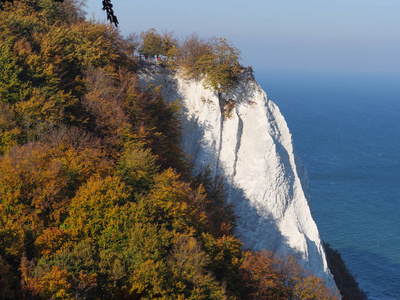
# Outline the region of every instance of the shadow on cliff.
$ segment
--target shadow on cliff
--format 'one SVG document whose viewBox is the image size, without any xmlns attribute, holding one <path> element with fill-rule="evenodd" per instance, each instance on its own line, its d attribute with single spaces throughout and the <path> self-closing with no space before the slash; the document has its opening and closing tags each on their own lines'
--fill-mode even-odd
<svg viewBox="0 0 400 300">
<path fill-rule="evenodd" d="M 205 123 L 199 123 L 196 117 L 190 115 L 188 109 L 182 104 L 181 111 L 181 123 L 183 135 L 181 140 L 184 150 L 191 155 L 191 160 L 195 167 L 194 171 L 197 172 L 208 165 L 211 169 L 214 177 L 217 174 L 224 178 L 228 203 L 233 205 L 235 213 L 238 217 L 235 233 L 242 240 L 245 249 L 250 249 L 260 251 L 264 249 L 286 255 L 292 255 L 301 260 L 301 254 L 297 252 L 288 245 L 288 241 L 286 237 L 282 235 L 277 225 L 278 221 L 269 213 L 265 207 L 251 203 L 250 199 L 246 196 L 244 190 L 234 185 L 232 178 L 229 178 L 218 165 L 219 157 L 219 149 L 218 145 L 219 141 L 215 140 L 211 145 L 202 138 L 209 132 L 212 126 Z M 183 99 L 183 95 L 180 92 L 178 79 L 174 76 L 166 76 L 168 71 L 159 67 L 155 72 L 147 73 L 147 83 L 152 83 L 157 86 L 161 86 L 161 91 L 166 101 L 170 102 Z M 252 80 L 249 77 L 238 90 L 225 96 L 235 101 L 239 105 L 253 105 L 248 99 L 251 99 L 254 93 L 255 86 L 247 83 Z M 283 164 L 286 165 L 289 160 L 289 155 L 284 147 L 276 140 L 277 151 L 282 151 Z M 291 199 L 293 195 L 293 181 L 294 175 L 290 168 L 285 173 L 285 180 L 289 181 Z M 220 110 L 219 103 L 210 103 Z M 223 118 L 221 115 L 221 129 L 224 124 Z"/>
<path fill-rule="evenodd" d="M 264 249 L 285 255 L 291 255 L 301 260 L 301 254 L 289 246 L 287 238 L 283 236 L 277 225 L 278 221 L 271 214 L 266 207 L 252 203 L 243 190 L 233 183 L 233 176 L 224 173 L 223 169 L 219 164 L 219 154 L 220 149 L 217 141 L 211 145 L 204 142 L 204 137 L 210 129 L 210 126 L 198 122 L 196 117 L 189 115 L 186 108 L 182 106 L 182 125 L 184 132 L 184 139 L 182 142 L 184 149 L 192 155 L 192 162 L 195 166 L 195 171 L 198 171 L 207 166 L 209 166 L 214 176 L 219 175 L 224 178 L 228 203 L 233 205 L 235 213 L 238 217 L 235 232 L 244 244 L 244 248 L 260 251 Z M 290 182 L 289 187 L 289 197 L 293 198 L 293 189 L 294 173 L 289 167 L 285 175 L 285 181 Z M 245 92 L 237 93 L 234 98 L 238 105 L 252 105 L 245 99 L 249 99 L 249 94 Z M 277 151 L 281 151 L 284 166 L 289 162 L 289 156 L 285 149 L 280 150 L 281 145 L 277 143 Z M 221 116 L 221 129 L 224 125 L 224 120 Z M 181 96 L 177 93 L 177 97 Z"/>
</svg>

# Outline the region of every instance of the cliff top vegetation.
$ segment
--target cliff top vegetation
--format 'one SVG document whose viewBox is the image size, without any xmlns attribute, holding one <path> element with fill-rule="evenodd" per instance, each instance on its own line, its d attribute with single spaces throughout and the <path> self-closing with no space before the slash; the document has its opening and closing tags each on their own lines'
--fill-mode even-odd
<svg viewBox="0 0 400 300">
<path fill-rule="evenodd" d="M 141 59 L 154 59 L 154 57 L 160 60 L 168 67 L 173 70 L 179 69 L 184 77 L 197 80 L 204 79 L 204 86 L 219 93 L 225 93 L 230 91 L 236 86 L 238 78 L 244 68 L 240 63 L 240 50 L 233 46 L 233 44 L 226 39 L 220 38 L 215 38 L 207 39 L 201 38 L 195 33 L 180 40 L 171 32 L 165 31 L 160 34 L 153 27 L 147 31 L 141 33 L 140 36 L 131 34 L 130 39 L 134 41 Z"/>
</svg>

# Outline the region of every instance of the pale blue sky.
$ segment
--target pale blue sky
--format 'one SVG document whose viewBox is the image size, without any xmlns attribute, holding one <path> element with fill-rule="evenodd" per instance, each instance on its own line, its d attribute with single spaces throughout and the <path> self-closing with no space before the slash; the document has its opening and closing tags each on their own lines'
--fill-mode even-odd
<svg viewBox="0 0 400 300">
<path fill-rule="evenodd" d="M 134 32 L 139 33 L 153 27 L 160 31 L 166 29 L 181 37 L 195 32 L 204 37 L 225 37 L 234 43 L 242 52 L 243 64 L 253 66 L 256 71 L 272 70 L 281 71 L 315 71 L 341 73 L 365 74 L 374 73 L 400 75 L 400 0 L 276 0 L 272 1 L 266 0 L 204 0 L 200 2 L 187 0 L 154 1 L 112 0 L 120 25 L 121 32 L 125 35 Z M 94 13 L 97 19 L 105 19 L 104 14 L 101 10 L 101 0 L 87 0 L 88 18 Z"/>
</svg>

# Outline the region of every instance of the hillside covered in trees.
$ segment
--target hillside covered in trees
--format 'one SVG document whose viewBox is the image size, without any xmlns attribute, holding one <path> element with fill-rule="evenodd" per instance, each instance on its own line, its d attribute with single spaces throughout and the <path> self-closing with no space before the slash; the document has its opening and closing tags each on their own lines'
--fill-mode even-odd
<svg viewBox="0 0 400 300">
<path fill-rule="evenodd" d="M 158 87 L 141 88 L 135 73 L 140 66 L 134 52 L 144 48 L 132 39 L 121 37 L 117 29 L 109 25 L 86 21 L 82 12 L 74 1 L 55 2 L 50 0 L 16 0 L 12 3 L 5 2 L 0 9 L 0 299 L 310 299 L 337 299 L 321 280 L 301 268 L 293 258 L 274 257 L 273 253 L 244 251 L 241 243 L 233 234 L 235 219 L 231 207 L 225 203 L 223 180 L 211 178 L 209 169 L 193 176 L 188 159 L 180 147 L 179 103 L 165 104 Z M 188 76 L 210 76 L 209 86 L 219 92 L 232 85 L 239 69 L 237 62 L 239 54 L 226 40 L 220 39 L 211 44 L 196 40 L 205 50 L 198 58 L 188 50 L 197 48 L 174 45 L 167 52 L 172 68 L 183 68 Z"/>
</svg>

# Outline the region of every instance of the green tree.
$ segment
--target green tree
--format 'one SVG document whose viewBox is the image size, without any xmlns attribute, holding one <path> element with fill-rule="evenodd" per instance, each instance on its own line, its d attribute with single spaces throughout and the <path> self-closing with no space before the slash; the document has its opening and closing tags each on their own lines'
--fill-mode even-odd
<svg viewBox="0 0 400 300">
<path fill-rule="evenodd" d="M 212 89 L 220 93 L 226 93 L 236 86 L 238 77 L 241 72 L 241 67 L 239 62 L 240 58 L 240 51 L 225 39 L 219 38 L 212 46 L 212 52 L 201 56 L 197 63 L 198 68 L 205 74 L 205 87 Z"/>
<path fill-rule="evenodd" d="M 163 53 L 163 44 L 161 35 L 153 28 L 152 28 L 147 31 L 143 32 L 141 32 L 140 36 L 142 41 L 141 45 L 138 50 L 140 54 L 144 55 L 146 57 L 152 57 L 160 55 Z"/>
<path fill-rule="evenodd" d="M 185 39 L 181 47 L 176 51 L 177 65 L 182 70 L 185 77 L 193 78 L 197 80 L 204 77 L 204 86 L 217 92 L 220 94 L 228 92 L 236 86 L 238 77 L 242 70 L 240 63 L 240 51 L 227 40 L 221 38 L 207 41 L 203 39 L 199 38 L 197 34 L 193 34 Z"/>
<path fill-rule="evenodd" d="M 207 227 L 207 221 L 205 213 L 205 205 L 207 200 L 203 189 L 193 190 L 188 183 L 183 182 L 179 180 L 179 176 L 172 169 L 168 169 L 154 177 L 154 185 L 150 192 L 138 200 L 137 214 L 137 218 L 145 222 L 166 226 L 167 229 L 182 233 L 187 232 L 198 235 Z"/>
<path fill-rule="evenodd" d="M 153 186 L 154 182 L 154 177 L 159 169 L 156 163 L 156 157 L 152 155 L 150 149 L 146 149 L 144 150 L 134 144 L 133 144 L 126 147 L 123 152 L 120 159 L 119 163 L 118 172 L 123 180 L 128 186 L 132 188 L 132 193 L 143 193 L 149 190 Z"/>
<path fill-rule="evenodd" d="M 130 194 L 124 183 L 117 177 L 106 177 L 105 179 L 97 178 L 92 178 L 78 190 L 75 197 L 71 201 L 69 208 L 69 217 L 65 220 L 64 227 L 69 230 L 75 235 L 81 238 L 89 237 L 95 240 L 99 238 L 102 232 L 112 220 L 117 210 L 129 200 Z"/>
<path fill-rule="evenodd" d="M 206 269 L 210 263 L 210 258 L 203 249 L 202 251 L 201 243 L 194 238 L 186 234 L 177 234 L 174 238 L 172 249 L 167 259 L 167 263 L 170 269 L 171 275 L 171 280 L 169 284 L 186 299 L 222 299 L 227 299 L 226 290 L 216 279 L 212 272 Z"/>
<path fill-rule="evenodd" d="M 105 282 L 100 282 L 104 285 L 99 285 L 99 256 L 99 252 L 94 243 L 89 240 L 83 240 L 70 249 L 63 249 L 50 258 L 46 257 L 39 260 L 36 264 L 32 261 L 23 258 L 21 264 L 23 283 L 22 287 L 26 294 L 33 296 L 39 296 L 44 299 L 96 299 L 107 294 L 100 290 L 106 286 Z"/>
<path fill-rule="evenodd" d="M 242 290 L 242 285 L 241 278 L 239 275 L 239 269 L 243 261 L 244 255 L 241 249 L 242 243 L 238 239 L 231 235 L 224 236 L 217 238 L 208 233 L 203 233 L 201 237 L 204 250 L 210 258 L 210 262 L 207 268 L 212 271 L 212 272 L 220 282 L 226 283 L 228 290 L 234 295 L 240 297 Z"/>
<path fill-rule="evenodd" d="M 161 55 L 162 55 L 170 59 L 174 59 L 176 51 L 179 46 L 179 43 L 173 32 L 164 31 L 161 36 L 162 40 L 162 50 Z"/>
<path fill-rule="evenodd" d="M 22 67 L 18 65 L 18 61 L 16 57 L 12 53 L 9 45 L 5 45 L 0 43 L 0 74 L 2 74 L 0 77 L 0 103 L 8 103 L 12 104 L 27 97 L 29 84 L 21 80 Z"/>
<path fill-rule="evenodd" d="M 14 110 L 10 104 L 0 104 L 0 156 L 6 152 L 13 146 L 18 145 L 18 139 L 21 133 L 21 129 L 18 125 L 14 117 Z"/>
</svg>

